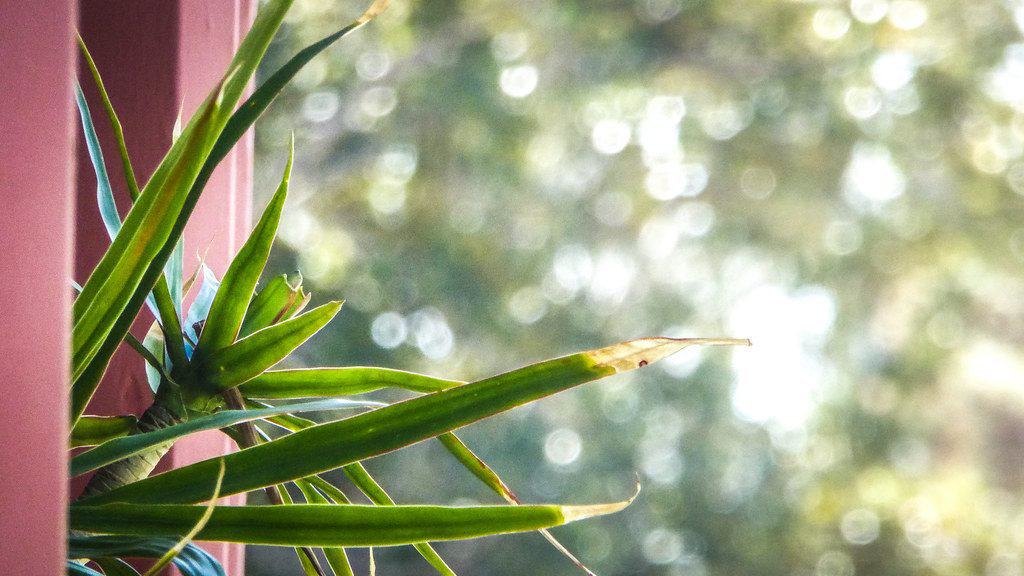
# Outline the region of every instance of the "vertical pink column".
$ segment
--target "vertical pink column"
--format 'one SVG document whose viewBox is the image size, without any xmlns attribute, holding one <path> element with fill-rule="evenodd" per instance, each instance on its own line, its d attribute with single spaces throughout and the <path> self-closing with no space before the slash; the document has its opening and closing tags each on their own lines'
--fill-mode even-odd
<svg viewBox="0 0 1024 576">
<path fill-rule="evenodd" d="M 180 108 L 186 120 L 224 73 L 255 12 L 255 2 L 248 0 L 108 0 L 81 2 L 81 32 L 103 76 L 109 94 L 123 125 L 127 145 L 141 186 L 146 181 L 170 145 L 172 127 Z M 197 264 L 197 254 L 206 253 L 206 263 L 221 276 L 249 230 L 252 157 L 251 135 L 245 138 L 213 174 L 185 232 L 185 274 L 190 274 Z M 101 414 L 140 413 L 151 401 L 142 364 L 130 350 L 119 350 L 88 411 Z M 109 243 L 96 207 L 94 178 L 84 151 L 80 151 L 78 174 L 78 224 L 76 270 L 79 279 L 85 279 Z M 176 467 L 230 451 L 234 445 L 220 432 L 210 432 L 179 441 L 161 465 Z M 87 76 L 80 71 L 104 150 L 112 185 L 121 207 L 127 206 L 128 198 L 113 139 L 103 119 L 102 109 Z M 243 573 L 243 548 L 239 545 L 203 544 L 222 561 L 228 574 Z M 132 331 L 143 336 L 153 319 L 145 309 Z M 230 498 L 229 503 L 244 503 L 244 496 Z"/>
<path fill-rule="evenodd" d="M 0 92 L 5 100 L 0 110 L 0 241 L 0 303 L 4 307 L 0 319 L 0 547 L 0 564 L 4 573 L 24 575 L 54 575 L 63 573 L 65 537 L 67 405 L 71 293 L 68 282 L 72 259 L 73 170 L 74 162 L 72 79 L 74 74 L 73 37 L 75 10 L 74 0 L 42 0 L 34 2 L 0 2 Z"/>
</svg>

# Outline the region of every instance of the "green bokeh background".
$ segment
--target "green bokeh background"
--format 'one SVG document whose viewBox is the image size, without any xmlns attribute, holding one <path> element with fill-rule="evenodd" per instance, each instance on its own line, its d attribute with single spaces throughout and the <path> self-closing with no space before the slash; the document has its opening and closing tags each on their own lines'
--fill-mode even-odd
<svg viewBox="0 0 1024 576">
<path fill-rule="evenodd" d="M 257 131 L 257 208 L 267 201 L 285 160 L 289 131 L 298 139 L 293 187 L 268 271 L 301 271 L 316 301 L 345 298 L 343 313 L 300 351 L 295 364 L 391 366 L 462 379 L 478 378 L 541 359 L 645 335 L 751 337 L 754 348 L 687 350 L 670 362 L 578 389 L 470 427 L 462 436 L 526 501 L 588 503 L 623 498 L 638 475 L 644 490 L 628 511 L 554 531 L 601 575 L 971 575 L 1024 575 L 1024 355 L 1020 353 L 1024 304 L 1024 4 L 1007 0 L 855 0 L 851 2 L 688 0 L 393 0 L 390 10 L 313 62 L 269 112 Z M 366 464 L 401 503 L 499 502 L 438 446 L 428 442 Z M 459 574 L 571 575 L 579 572 L 535 533 L 437 546 Z M 264 68 L 264 76 L 301 47 L 346 24 L 365 7 L 351 2 L 298 1 Z M 251 575 L 300 574 L 298 564 L 288 551 L 252 547 L 247 560 Z M 430 568 L 409 549 L 377 550 L 378 574 L 430 574 Z M 365 573 L 366 553 L 355 551 L 354 564 Z"/>
</svg>

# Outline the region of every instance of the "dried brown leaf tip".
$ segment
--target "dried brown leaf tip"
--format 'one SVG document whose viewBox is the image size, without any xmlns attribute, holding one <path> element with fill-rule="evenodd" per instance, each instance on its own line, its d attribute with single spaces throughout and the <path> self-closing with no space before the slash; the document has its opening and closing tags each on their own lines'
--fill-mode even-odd
<svg viewBox="0 0 1024 576">
<path fill-rule="evenodd" d="M 591 351 L 586 354 L 598 365 L 613 368 L 617 373 L 643 367 L 673 354 L 687 347 L 696 345 L 703 346 L 750 346 L 752 342 L 748 339 L 724 338 L 678 338 L 656 337 L 628 341 Z"/>
</svg>

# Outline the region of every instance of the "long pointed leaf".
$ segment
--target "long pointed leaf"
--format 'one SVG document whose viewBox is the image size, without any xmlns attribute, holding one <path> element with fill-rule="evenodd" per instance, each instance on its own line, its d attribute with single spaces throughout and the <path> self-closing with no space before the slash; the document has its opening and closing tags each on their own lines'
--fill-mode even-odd
<svg viewBox="0 0 1024 576">
<path fill-rule="evenodd" d="M 130 196 L 134 201 L 141 194 L 130 160 L 125 141 L 122 127 L 105 87 L 104 83 L 97 67 L 86 45 L 79 34 L 77 41 L 85 62 L 90 71 L 106 112 L 117 143 L 122 163 L 122 168 Z"/>
<path fill-rule="evenodd" d="M 111 240 L 116 238 L 122 225 L 99 144 L 84 95 L 80 87 L 76 86 L 76 93 L 88 151 L 92 161 L 97 180 L 97 202 L 102 220 Z M 165 329 L 174 336 L 180 333 L 179 321 L 181 294 L 181 277 L 182 245 L 180 240 L 174 255 L 167 264 L 164 278 L 157 283 L 152 294 L 146 298 L 146 303 L 155 317 L 160 318 Z M 78 40 L 84 59 L 91 71 L 105 109 L 120 152 L 125 178 L 128 185 L 130 196 L 133 200 L 140 195 L 125 143 L 120 122 L 113 108 L 98 70 L 83 40 L 79 35 Z M 177 363 L 184 362 L 181 346 L 172 346 L 169 350 L 171 358 Z"/>
<path fill-rule="evenodd" d="M 296 281 L 292 282 L 286 275 L 280 275 L 271 279 L 266 285 L 252 300 L 245 315 L 239 336 L 244 337 L 258 330 L 292 317 L 296 312 L 301 301 L 305 296 L 301 288 L 302 279 L 301 275 L 297 275 Z"/>
<path fill-rule="evenodd" d="M 465 382 L 438 378 L 400 370 L 374 367 L 341 367 L 337 368 L 313 368 L 267 371 L 243 384 L 240 389 L 245 396 L 253 398 L 288 398 L 344 396 L 368 392 L 388 387 L 395 387 L 423 393 L 434 392 L 465 384 Z"/>
<path fill-rule="evenodd" d="M 463 466 L 492 490 L 510 504 L 519 505 L 521 501 L 500 477 L 454 433 L 448 433 L 436 437 L 441 443 Z M 540 530 L 543 537 L 559 552 L 587 574 L 591 576 L 595 576 L 593 572 L 586 566 L 564 545 L 547 529 Z"/>
<path fill-rule="evenodd" d="M 213 302 L 197 347 L 197 354 L 202 355 L 222 349 L 233 343 L 238 335 L 249 303 L 270 252 L 277 230 L 287 193 L 294 157 L 294 138 L 292 138 L 289 156 L 280 185 L 249 237 L 237 254 L 221 280 L 221 285 Z"/>
<path fill-rule="evenodd" d="M 355 486 L 375 504 L 381 506 L 395 506 L 395 502 L 384 489 L 368 472 L 362 464 L 357 462 L 343 466 L 342 470 Z M 413 546 L 421 556 L 440 574 L 444 576 L 456 576 L 455 572 L 451 569 L 430 544 L 425 542 L 416 544 Z M 315 426 L 315 422 L 289 414 L 289 427 L 293 432 Z"/>
<path fill-rule="evenodd" d="M 354 576 L 347 554 L 344 548 L 336 547 L 328 547 L 322 549 L 329 565 L 334 572 L 336 576 Z M 297 481 L 296 484 L 302 492 L 307 503 L 312 504 L 337 504 L 322 494 L 311 484 L 305 481 Z"/>
<path fill-rule="evenodd" d="M 97 447 L 71 458 L 69 475 L 74 477 L 142 452 L 154 446 L 161 445 L 199 431 L 224 428 L 238 424 L 280 414 L 322 411 L 380 406 L 380 403 L 337 399 L 325 399 L 313 401 L 283 405 L 275 407 L 253 410 L 226 410 L 209 415 L 196 418 L 183 423 L 140 434 L 136 434 L 111 440 Z"/>
<path fill-rule="evenodd" d="M 312 475 L 394 450 L 456 429 L 481 419 L 587 382 L 646 365 L 693 344 L 747 344 L 740 340 L 651 338 L 631 341 L 539 363 L 473 383 L 418 397 L 350 418 L 313 427 L 263 445 L 225 456 L 226 472 L 223 493 L 233 494 Z M 216 462 L 207 460 L 180 468 L 89 498 L 88 502 L 198 502 L 203 496 L 196 483 L 215 474 Z"/>
<path fill-rule="evenodd" d="M 193 527 L 183 536 L 162 556 L 158 559 L 156 563 L 147 570 L 145 576 L 156 576 L 169 564 L 188 546 L 209 520 L 215 507 L 221 488 L 224 472 L 224 467 L 222 463 L 212 491 L 207 507 Z"/>
<path fill-rule="evenodd" d="M 475 507 L 332 505 L 304 504 L 273 506 L 221 506 L 214 508 L 212 515 L 195 539 L 282 546 L 348 547 L 405 545 L 428 541 L 465 539 L 498 534 L 537 530 L 619 511 L 632 501 L 618 503 L 577 506 L 558 505 L 480 506 Z M 89 532 L 154 536 L 171 536 L 187 531 L 206 512 L 203 506 L 112 503 L 100 506 L 71 505 L 68 525 L 73 529 Z"/>
<path fill-rule="evenodd" d="M 317 332 L 333 318 L 341 308 L 341 302 L 330 302 L 291 319 L 258 331 L 204 358 L 198 368 L 208 384 L 219 390 L 224 390 L 238 385 L 258 375 L 273 366 L 286 357 L 296 348 Z"/>
</svg>

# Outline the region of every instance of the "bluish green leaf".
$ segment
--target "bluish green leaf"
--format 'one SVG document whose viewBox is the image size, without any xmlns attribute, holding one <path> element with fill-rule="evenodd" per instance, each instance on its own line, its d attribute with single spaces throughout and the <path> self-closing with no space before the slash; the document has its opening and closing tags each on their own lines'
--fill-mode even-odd
<svg viewBox="0 0 1024 576">
<path fill-rule="evenodd" d="M 213 272 L 205 263 L 200 265 L 201 271 L 200 287 L 189 309 L 184 326 L 186 353 L 190 358 L 194 352 L 194 345 L 199 341 L 199 334 L 195 328 L 202 325 L 208 316 L 212 303 L 215 298 L 221 283 Z"/>
<path fill-rule="evenodd" d="M 172 426 L 140 434 L 136 434 L 111 440 L 97 447 L 77 455 L 71 459 L 69 472 L 72 477 L 80 475 L 125 458 L 196 432 L 229 427 L 237 424 L 280 414 L 374 407 L 382 405 L 376 402 L 335 399 L 323 399 L 313 401 L 287 404 L 269 408 L 250 410 L 225 410 L 207 416 L 203 416 Z"/>
<path fill-rule="evenodd" d="M 129 536 L 86 536 L 78 534 L 71 534 L 68 540 L 68 557 L 73 558 L 133 557 L 146 558 L 159 558 L 177 542 L 173 537 L 148 538 Z M 184 548 L 172 562 L 184 576 L 225 576 L 224 570 L 213 556 L 198 546 L 191 544 Z"/>
</svg>

